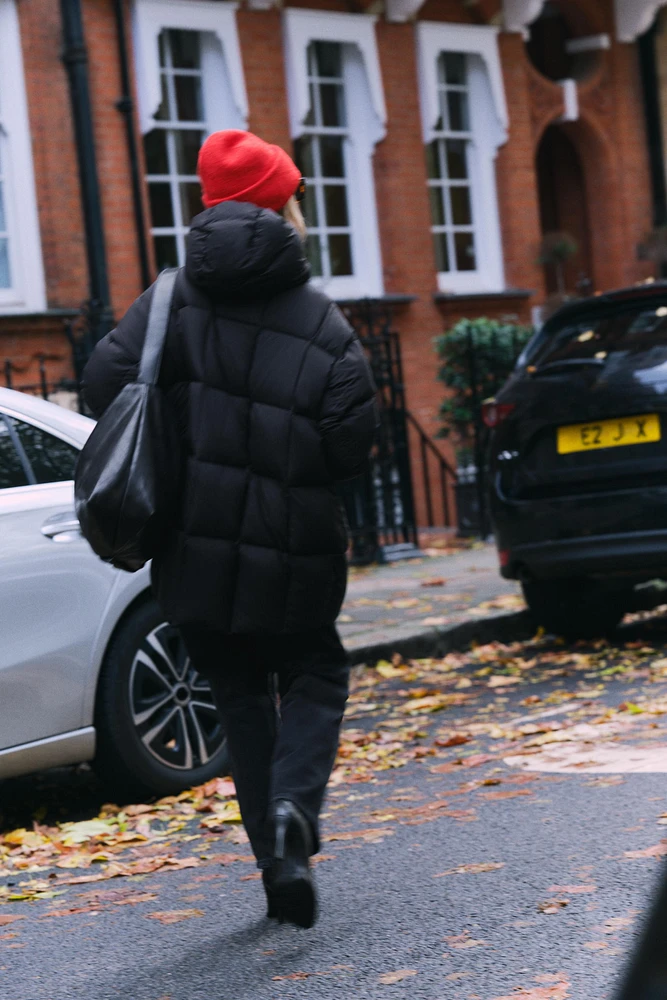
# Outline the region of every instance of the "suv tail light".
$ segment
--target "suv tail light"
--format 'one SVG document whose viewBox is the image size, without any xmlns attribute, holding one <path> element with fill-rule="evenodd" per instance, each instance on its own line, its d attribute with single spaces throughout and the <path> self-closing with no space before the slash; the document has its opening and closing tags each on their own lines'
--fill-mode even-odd
<svg viewBox="0 0 667 1000">
<path fill-rule="evenodd" d="M 481 413 L 483 422 L 489 428 L 495 428 L 505 420 L 514 410 L 516 404 L 510 403 L 498 403 L 492 399 L 482 403 Z"/>
</svg>

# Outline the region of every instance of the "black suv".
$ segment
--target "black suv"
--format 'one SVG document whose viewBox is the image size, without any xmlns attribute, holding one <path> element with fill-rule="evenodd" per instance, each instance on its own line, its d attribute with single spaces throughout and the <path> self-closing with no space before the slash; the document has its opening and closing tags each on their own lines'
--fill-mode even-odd
<svg viewBox="0 0 667 1000">
<path fill-rule="evenodd" d="M 492 516 L 503 576 L 521 580 L 527 602 L 537 619 L 550 631 L 568 635 L 595 635 L 616 625 L 626 611 L 656 604 L 654 581 L 667 578 L 667 283 L 661 282 L 608 293 L 567 305 L 552 316 L 530 342 L 519 359 L 515 371 L 494 400 L 484 403 L 483 416 L 490 433 L 487 472 Z"/>
</svg>

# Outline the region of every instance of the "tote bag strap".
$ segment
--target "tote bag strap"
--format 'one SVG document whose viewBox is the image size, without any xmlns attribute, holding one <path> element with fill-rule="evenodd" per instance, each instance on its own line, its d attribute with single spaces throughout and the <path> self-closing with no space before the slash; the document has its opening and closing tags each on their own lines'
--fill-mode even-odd
<svg viewBox="0 0 667 1000">
<path fill-rule="evenodd" d="M 167 329 L 169 321 L 174 288 L 179 268 L 164 269 L 159 275 L 155 284 L 149 315 L 144 345 L 141 358 L 137 381 L 154 385 L 158 379 Z"/>
</svg>

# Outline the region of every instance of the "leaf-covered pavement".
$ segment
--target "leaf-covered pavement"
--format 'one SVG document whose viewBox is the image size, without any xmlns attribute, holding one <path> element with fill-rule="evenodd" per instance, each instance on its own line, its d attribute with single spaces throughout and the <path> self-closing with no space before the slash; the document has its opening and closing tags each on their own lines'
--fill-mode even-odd
<svg viewBox="0 0 667 1000">
<path fill-rule="evenodd" d="M 219 779 L 175 797 L 123 806 L 98 801 L 100 790 L 84 768 L 3 784 L 0 811 L 0 985 L 0 994 L 8 1000 L 55 1000 L 83 996 L 132 996 L 133 1000 L 178 1000 L 206 995 L 206 964 L 194 993 L 189 955 L 199 942 L 215 941 L 222 920 L 235 922 L 237 938 L 226 943 L 236 998 L 317 997 L 346 991 L 361 996 L 400 995 L 438 1000 L 461 997 L 494 1000 L 520 996 L 544 1000 L 604 997 L 617 970 L 667 845 L 667 798 L 661 773 L 667 772 L 667 621 L 658 615 L 632 626 L 616 643 L 568 646 L 545 637 L 511 645 L 492 644 L 432 661 L 380 663 L 375 669 L 357 668 L 338 757 L 323 818 L 324 842 L 316 873 L 323 890 L 323 918 L 311 936 L 261 923 L 262 893 L 241 825 L 232 781 Z M 134 992 L 114 993 L 112 974 L 93 992 L 70 935 L 123 952 L 119 975 Z M 189 950 L 172 969 L 167 985 L 145 980 L 143 966 L 178 951 L 187 940 Z M 261 970 L 244 993 L 232 952 L 238 947 Z M 336 902 L 350 891 L 376 904 L 369 911 L 340 914 Z M 135 939 L 143 942 L 136 970 L 124 947 Z M 402 913 L 420 914 L 425 907 L 423 927 L 404 926 Z M 41 801 L 25 802 L 29 788 Z"/>
<path fill-rule="evenodd" d="M 497 554 L 493 546 L 478 542 L 456 549 L 445 549 L 425 546 L 421 559 L 371 567 L 353 568 L 345 603 L 338 621 L 339 629 L 349 648 L 398 640 L 407 632 L 434 627 L 447 627 L 495 613 L 517 611 L 525 607 L 516 582 L 502 579 L 497 570 Z M 451 543 L 452 538 L 442 538 L 442 542 Z"/>
</svg>

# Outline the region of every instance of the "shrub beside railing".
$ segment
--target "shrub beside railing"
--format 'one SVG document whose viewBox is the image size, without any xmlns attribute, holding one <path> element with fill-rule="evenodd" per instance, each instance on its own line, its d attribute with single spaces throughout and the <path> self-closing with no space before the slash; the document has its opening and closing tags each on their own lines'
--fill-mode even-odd
<svg viewBox="0 0 667 1000">
<path fill-rule="evenodd" d="M 509 322 L 481 318 L 462 320 L 436 339 L 436 349 L 441 361 L 438 377 L 448 391 L 440 408 L 441 429 L 438 436 L 452 439 L 458 467 L 456 491 L 457 521 L 460 535 L 487 535 L 490 529 L 487 513 L 486 491 L 483 473 L 484 428 L 481 417 L 481 406 L 484 400 L 495 395 L 509 376 L 522 349 L 534 332 L 531 327 Z"/>
<path fill-rule="evenodd" d="M 533 327 L 484 318 L 461 320 L 435 340 L 436 350 L 441 361 L 438 378 L 448 390 L 439 412 L 442 425 L 439 433 L 439 437 L 452 437 L 459 463 L 471 460 L 475 452 L 475 437 L 480 418 L 479 410 L 483 401 L 497 392 L 509 376 L 521 351 L 533 333 Z"/>
</svg>

